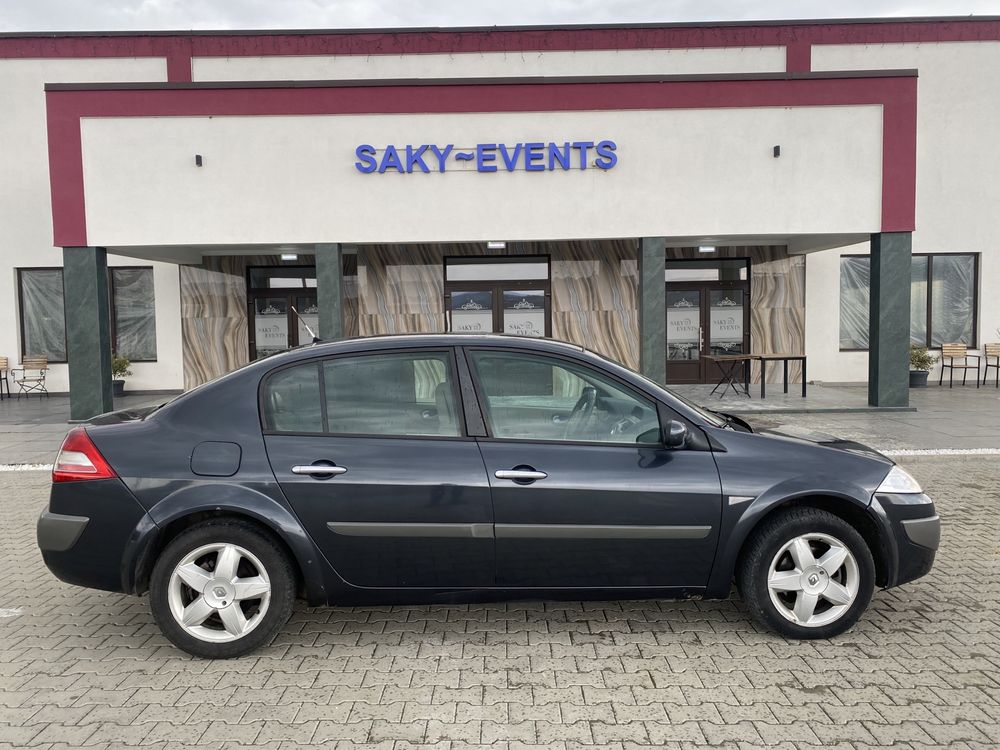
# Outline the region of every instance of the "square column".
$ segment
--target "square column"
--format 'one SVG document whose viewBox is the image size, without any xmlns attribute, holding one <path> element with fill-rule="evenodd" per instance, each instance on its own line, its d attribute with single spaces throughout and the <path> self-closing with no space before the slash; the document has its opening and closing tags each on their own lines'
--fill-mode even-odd
<svg viewBox="0 0 1000 750">
<path fill-rule="evenodd" d="M 909 354 L 910 332 L 911 256 L 911 232 L 892 232 L 871 235 L 870 280 L 869 360 L 869 405 L 883 407 L 907 407 L 909 402 Z"/>
<path fill-rule="evenodd" d="M 638 319 L 639 325 L 640 371 L 647 377 L 661 384 L 665 383 L 666 375 L 666 351 L 665 334 L 666 330 L 665 307 L 666 303 L 665 276 L 665 238 L 640 238 L 639 243 Z"/>
<path fill-rule="evenodd" d="M 108 273 L 105 248 L 92 247 L 65 247 L 63 251 L 64 281 L 64 299 L 71 407 L 71 417 L 73 421 L 85 420 L 113 409 L 111 363 L 111 342 Z"/>
<path fill-rule="evenodd" d="M 342 247 L 339 243 L 315 244 L 316 275 L 317 281 L 317 303 L 319 310 L 319 328 L 317 335 L 324 341 L 338 340 L 344 337 L 342 308 L 343 302 L 343 270 Z"/>
</svg>

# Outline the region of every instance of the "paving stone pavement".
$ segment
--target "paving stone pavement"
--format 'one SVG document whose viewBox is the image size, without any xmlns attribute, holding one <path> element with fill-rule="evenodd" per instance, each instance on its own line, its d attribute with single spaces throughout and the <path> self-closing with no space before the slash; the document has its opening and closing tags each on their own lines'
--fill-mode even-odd
<svg viewBox="0 0 1000 750">
<path fill-rule="evenodd" d="M 1000 501 L 994 458 L 920 457 L 905 462 L 936 500 L 944 521 L 943 546 L 931 575 L 896 590 L 877 592 L 869 612 L 852 631 L 832 641 L 790 642 L 753 627 L 736 599 L 724 602 L 514 603 L 493 605 L 299 609 L 271 646 L 240 660 L 210 662 L 186 657 L 159 635 L 144 600 L 60 584 L 44 567 L 34 543 L 34 521 L 47 496 L 48 475 L 29 471 L 0 477 L 0 748 L 265 748 L 283 750 L 302 747 L 457 748 L 697 747 L 856 748 L 992 748 L 1000 745 Z"/>
</svg>

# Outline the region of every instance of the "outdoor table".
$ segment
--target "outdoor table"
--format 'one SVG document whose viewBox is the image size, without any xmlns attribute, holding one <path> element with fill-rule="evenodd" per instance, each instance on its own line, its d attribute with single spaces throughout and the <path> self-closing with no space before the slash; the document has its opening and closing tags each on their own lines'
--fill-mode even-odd
<svg viewBox="0 0 1000 750">
<path fill-rule="evenodd" d="M 750 354 L 752 358 L 760 361 L 761 368 L 760 377 L 760 397 L 765 399 L 766 369 L 766 364 L 770 361 L 783 361 L 783 377 L 784 393 L 788 394 L 788 369 L 789 361 L 800 361 L 802 365 L 802 376 L 801 395 L 805 398 L 807 385 L 806 378 L 806 356 L 802 354 L 778 353 L 771 353 L 769 354 Z"/>
<path fill-rule="evenodd" d="M 749 366 L 752 356 L 747 354 L 728 354 L 724 355 L 702 355 L 704 359 L 710 362 L 715 362 L 723 373 L 722 377 L 710 393 L 712 396 L 720 387 L 724 388 L 720 397 L 724 397 L 731 386 L 738 396 L 742 390 L 737 386 L 738 380 L 738 368 L 742 367 L 743 371 L 742 383 L 739 383 L 744 394 L 749 398 Z"/>
</svg>

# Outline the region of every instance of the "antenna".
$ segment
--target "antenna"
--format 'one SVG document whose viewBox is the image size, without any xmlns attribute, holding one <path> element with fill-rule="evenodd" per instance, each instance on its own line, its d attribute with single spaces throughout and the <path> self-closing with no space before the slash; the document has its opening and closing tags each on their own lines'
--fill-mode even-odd
<svg viewBox="0 0 1000 750">
<path fill-rule="evenodd" d="M 312 343 L 319 343 L 321 340 L 315 333 L 298 312 L 294 306 L 290 306 L 293 313 L 294 313 L 298 320 L 312 337 Z"/>
</svg>

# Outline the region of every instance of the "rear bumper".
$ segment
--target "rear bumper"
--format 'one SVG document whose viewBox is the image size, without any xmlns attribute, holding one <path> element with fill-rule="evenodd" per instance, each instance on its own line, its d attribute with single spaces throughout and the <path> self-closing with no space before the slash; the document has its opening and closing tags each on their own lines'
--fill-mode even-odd
<svg viewBox="0 0 1000 750">
<path fill-rule="evenodd" d="M 932 501 L 925 495 L 878 493 L 872 503 L 877 504 L 884 523 L 888 525 L 893 544 L 894 569 L 886 586 L 901 585 L 926 575 L 932 568 L 940 541 L 941 523 Z"/>
<path fill-rule="evenodd" d="M 119 479 L 59 483 L 52 486 L 49 505 L 39 517 L 36 528 L 37 542 L 46 566 L 59 580 L 75 585 L 118 592 L 126 592 L 124 560 L 131 538 L 147 514 Z"/>
</svg>

